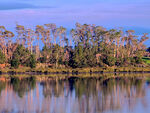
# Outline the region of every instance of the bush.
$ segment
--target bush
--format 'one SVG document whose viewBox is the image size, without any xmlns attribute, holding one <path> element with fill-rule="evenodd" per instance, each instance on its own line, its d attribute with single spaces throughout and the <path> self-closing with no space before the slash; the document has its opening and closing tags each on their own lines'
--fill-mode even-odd
<svg viewBox="0 0 150 113">
<path fill-rule="evenodd" d="M 131 57 L 130 60 L 131 64 L 141 64 L 143 62 L 141 57 Z"/>
<path fill-rule="evenodd" d="M 46 57 L 42 57 L 39 59 L 40 63 L 46 63 Z"/>
<path fill-rule="evenodd" d="M 6 63 L 5 62 L 6 58 L 5 60 L 5 55 L 3 54 L 1 50 L 0 51 L 0 64 Z"/>
<path fill-rule="evenodd" d="M 28 49 L 21 45 L 18 45 L 16 49 L 13 54 L 12 59 L 17 59 L 18 61 L 16 62 L 18 62 L 22 65 L 26 66 L 28 62 L 27 60 L 29 59 L 30 55 L 30 53 Z"/>
<path fill-rule="evenodd" d="M 12 59 L 11 62 L 11 67 L 18 68 L 20 64 L 19 60 L 17 59 Z"/>
<path fill-rule="evenodd" d="M 120 57 L 116 59 L 116 64 L 115 62 L 116 66 L 122 66 L 124 63 L 124 59 Z"/>
<path fill-rule="evenodd" d="M 132 58 L 128 58 L 130 59 L 130 63 L 133 64 L 135 64 L 136 61 L 135 58 L 131 57 Z"/>
<path fill-rule="evenodd" d="M 104 63 L 110 66 L 114 66 L 116 62 L 116 58 L 109 56 L 107 56 L 105 60 L 104 58 Z"/>
<path fill-rule="evenodd" d="M 31 55 L 29 59 L 29 65 L 31 68 L 35 68 L 36 66 L 36 60 L 35 55 Z"/>
<path fill-rule="evenodd" d="M 135 57 L 135 61 L 137 64 L 141 64 L 143 62 L 141 57 Z"/>
</svg>

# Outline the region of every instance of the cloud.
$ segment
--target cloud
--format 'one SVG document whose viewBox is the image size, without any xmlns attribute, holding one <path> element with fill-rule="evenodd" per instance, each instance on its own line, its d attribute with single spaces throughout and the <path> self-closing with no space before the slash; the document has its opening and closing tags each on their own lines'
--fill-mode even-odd
<svg viewBox="0 0 150 113">
<path fill-rule="evenodd" d="M 0 10 L 13 10 L 26 9 L 31 9 L 44 8 L 53 8 L 55 7 L 45 6 L 35 5 L 27 3 L 17 3 L 19 2 L 15 3 L 16 2 L 13 3 L 9 2 L 7 3 L 0 3 Z"/>
<path fill-rule="evenodd" d="M 36 8 L 36 6 L 30 4 L 24 3 L 0 3 L 0 10 L 6 10 L 19 9 L 33 8 Z"/>
</svg>

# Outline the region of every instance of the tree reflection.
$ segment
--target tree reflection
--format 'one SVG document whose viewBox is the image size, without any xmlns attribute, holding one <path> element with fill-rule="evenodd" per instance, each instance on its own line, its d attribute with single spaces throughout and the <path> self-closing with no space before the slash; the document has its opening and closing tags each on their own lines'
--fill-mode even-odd
<svg viewBox="0 0 150 113">
<path fill-rule="evenodd" d="M 2 81 L 0 81 L 0 95 L 3 89 L 4 90 L 6 86 L 6 83 Z"/>
<path fill-rule="evenodd" d="M 141 79 L 130 77 L 120 77 L 112 78 L 108 79 L 104 77 L 96 77 L 98 78 L 91 77 L 85 78 L 71 77 L 66 80 L 65 81 L 52 79 L 54 80 L 44 82 L 43 87 L 43 93 L 46 98 L 48 95 L 52 97 L 60 97 L 65 95 L 67 89 L 68 92 L 66 93 L 73 93 L 74 90 L 75 92 L 75 96 L 78 100 L 79 109 L 78 107 L 79 112 L 87 113 L 93 110 L 94 113 L 95 109 L 97 112 L 102 112 L 108 110 L 114 110 L 121 109 L 123 103 L 127 102 L 128 103 L 128 107 L 132 109 L 136 103 L 136 98 L 144 97 L 145 95 L 145 91 L 144 84 L 145 82 Z M 126 98 L 128 98 L 128 101 L 126 101 Z M 90 107 L 91 103 L 93 103 L 92 106 L 91 105 Z M 131 104 L 131 100 L 132 98 L 132 102 Z"/>
<path fill-rule="evenodd" d="M 12 77 L 10 83 L 13 87 L 13 89 L 16 93 L 17 92 L 19 97 L 23 97 L 26 92 L 30 91 L 30 90 L 35 88 L 36 84 L 36 81 L 34 77 L 24 78 L 23 79 L 16 77 Z"/>
<path fill-rule="evenodd" d="M 61 112 L 62 113 L 99 113 L 111 111 L 115 112 L 115 111 L 124 109 L 125 105 L 127 110 L 133 110 L 137 105 L 137 100 L 141 97 L 141 102 L 144 107 L 148 105 L 148 100 L 146 96 L 147 92 L 150 88 L 148 82 L 146 86 L 145 80 L 137 77 L 119 77 L 115 76 L 107 77 L 106 76 L 100 77 L 88 77 L 84 78 L 75 76 L 77 77 L 62 77 L 64 78 L 56 77 L 47 77 L 36 80 L 34 77 L 30 77 L 24 78 L 13 77 L 7 82 L 0 82 L 0 90 L 1 94 L 0 99 L 0 112 L 5 111 L 11 112 L 11 110 L 16 110 L 15 108 L 17 107 L 18 112 L 31 112 L 35 113 L 39 112 L 57 113 Z M 7 101 L 9 101 L 9 106 L 7 102 Z"/>
</svg>

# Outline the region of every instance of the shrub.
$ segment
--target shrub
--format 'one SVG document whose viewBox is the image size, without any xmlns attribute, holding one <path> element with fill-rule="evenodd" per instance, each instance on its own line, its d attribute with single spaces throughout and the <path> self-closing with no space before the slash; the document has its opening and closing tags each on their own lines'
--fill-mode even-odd
<svg viewBox="0 0 150 113">
<path fill-rule="evenodd" d="M 11 62 L 11 67 L 18 68 L 20 64 L 19 60 L 17 59 L 12 59 Z"/>
<path fill-rule="evenodd" d="M 104 58 L 104 63 L 110 66 L 114 66 L 116 62 L 116 58 L 109 56 L 107 56 L 105 60 Z"/>
<path fill-rule="evenodd" d="M 120 57 L 116 59 L 116 63 L 114 63 L 118 66 L 122 66 L 124 63 L 124 59 Z"/>
<path fill-rule="evenodd" d="M 141 57 L 135 57 L 135 61 L 137 64 L 141 64 L 143 62 Z"/>
<path fill-rule="evenodd" d="M 29 65 L 31 68 L 35 68 L 36 66 L 36 60 L 35 55 L 31 55 L 29 59 Z"/>
<path fill-rule="evenodd" d="M 6 58 L 5 60 L 5 55 L 3 54 L 1 50 L 0 51 L 0 64 L 6 63 L 5 62 Z"/>
</svg>

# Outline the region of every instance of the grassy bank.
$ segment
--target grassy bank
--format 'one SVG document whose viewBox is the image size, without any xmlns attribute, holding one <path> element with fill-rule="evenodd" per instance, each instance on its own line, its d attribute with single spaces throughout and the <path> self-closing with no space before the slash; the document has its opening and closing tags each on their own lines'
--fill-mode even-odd
<svg viewBox="0 0 150 113">
<path fill-rule="evenodd" d="M 70 68 L 61 68 L 57 69 L 53 68 L 37 68 L 33 69 L 26 67 L 21 67 L 17 69 L 8 69 L 10 68 L 1 69 L 0 72 L 2 74 L 30 74 L 30 75 L 34 74 L 34 75 L 38 74 L 42 75 L 43 74 L 47 75 L 50 74 L 80 74 L 85 73 L 83 74 L 88 73 L 114 73 L 118 72 L 123 73 L 129 73 L 134 72 L 139 73 L 137 72 L 142 73 L 143 72 L 148 73 L 150 73 L 150 67 L 106 67 L 90 68 L 78 68 L 74 69 Z"/>
<path fill-rule="evenodd" d="M 112 73 L 104 73 L 102 74 L 83 74 L 75 75 L 71 74 L 67 75 L 59 74 L 55 75 L 57 74 L 52 75 L 52 74 L 47 75 L 41 74 L 43 75 L 23 75 L 25 74 L 21 75 L 0 75 L 0 81 L 7 82 L 15 79 L 19 80 L 23 80 L 26 79 L 30 81 L 30 83 L 33 79 L 35 83 L 35 80 L 40 82 L 45 81 L 50 81 L 54 80 L 58 82 L 60 80 L 79 79 L 95 79 L 103 81 L 113 79 L 117 79 L 119 80 L 121 78 L 126 78 L 124 79 L 130 78 L 134 79 L 134 78 L 138 79 L 147 80 L 149 83 L 150 81 L 150 74 L 148 73 L 114 73 L 116 74 Z"/>
<path fill-rule="evenodd" d="M 147 63 L 148 64 L 150 64 L 150 57 L 143 57 L 143 59 L 142 57 L 143 61 Z"/>
</svg>

